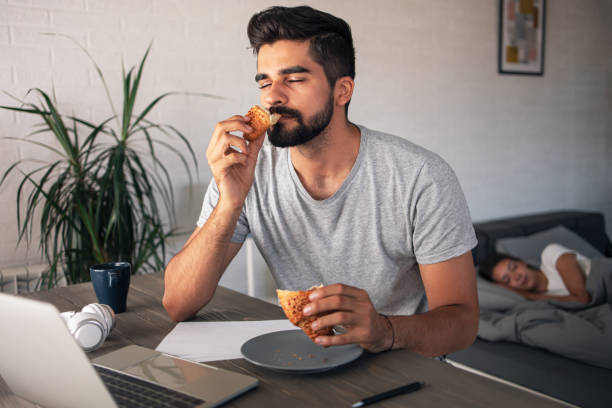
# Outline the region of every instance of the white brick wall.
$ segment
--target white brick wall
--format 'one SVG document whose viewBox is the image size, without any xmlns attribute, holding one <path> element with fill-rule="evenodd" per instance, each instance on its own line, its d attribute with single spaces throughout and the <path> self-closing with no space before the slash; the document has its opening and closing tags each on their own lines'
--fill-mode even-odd
<svg viewBox="0 0 612 408">
<path fill-rule="evenodd" d="M 20 4 L 16 2 L 10 2 L 9 5 L 2 5 L 2 13 L 0 13 L 0 24 L 5 24 L 25 26 L 45 27 L 49 27 L 49 10 L 30 7 L 26 4 Z"/>
<path fill-rule="evenodd" d="M 8 26 L 2 25 L 0 25 L 0 45 L 8 45 L 9 43 L 9 30 Z"/>
<path fill-rule="evenodd" d="M 556 0 L 548 2 L 545 77 L 500 76 L 497 72 L 497 0 L 429 0 L 333 1 L 315 0 L 308 3 L 344 17 L 352 25 L 357 51 L 357 86 L 350 113 L 352 121 L 400 135 L 442 154 L 453 166 L 462 182 L 474 220 L 560 208 L 576 208 L 603 211 L 608 218 L 608 232 L 612 234 L 612 119 L 610 101 L 612 97 L 612 2 L 605 0 Z M 203 154 L 216 121 L 245 110 L 259 98 L 253 79 L 255 60 L 248 48 L 245 27 L 251 15 L 272 3 L 268 1 L 130 0 L 0 0 L 0 88 L 22 97 L 27 89 L 36 85 L 49 91 L 52 78 L 62 106 L 90 119 L 103 120 L 110 112 L 94 70 L 81 52 L 66 39 L 38 35 L 43 32 L 66 33 L 85 45 L 104 70 L 115 98 L 120 95 L 118 79 L 122 57 L 128 67 L 139 61 L 151 39 L 155 39 L 143 82 L 141 105 L 149 98 L 171 89 L 216 93 L 228 97 L 223 101 L 176 96 L 162 103 L 152 117 L 173 123 L 187 134 L 200 155 L 200 182 L 190 200 L 180 163 L 173 161 L 181 227 L 190 231 L 199 211 L 201 193 L 210 176 Z M 38 260 L 36 250 L 15 249 L 15 210 L 0 212 L 0 225 L 6 232 L 0 244 L 0 265 L 17 265 Z M 0 111 L 0 136 L 27 134 L 31 120 Z M 40 154 L 28 146 L 0 142 L 2 157 L 12 159 Z M 0 203 L 5 209 L 14 199 L 14 185 L 0 187 Z M 244 284 L 239 273 L 231 280 L 236 287 Z M 2 173 L 11 160 L 2 160 L 0 167 Z M 302 5 L 302 0 L 289 0 L 284 4 Z M 0 93 L 0 105 L 11 101 Z"/>
</svg>

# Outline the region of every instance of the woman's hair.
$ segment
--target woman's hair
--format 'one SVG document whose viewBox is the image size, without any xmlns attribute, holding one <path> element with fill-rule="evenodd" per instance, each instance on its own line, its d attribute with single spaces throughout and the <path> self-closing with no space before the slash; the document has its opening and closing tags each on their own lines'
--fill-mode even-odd
<svg viewBox="0 0 612 408">
<path fill-rule="evenodd" d="M 329 84 L 333 88 L 338 78 L 348 76 L 354 79 L 355 75 L 355 53 L 350 26 L 343 20 L 328 13 L 317 10 L 307 6 L 291 7 L 273 6 L 253 15 L 248 24 L 247 33 L 251 45 L 256 55 L 262 45 L 271 44 L 279 40 L 310 41 L 310 54 L 314 61 L 322 66 Z M 348 102 L 345 109 L 348 110 Z"/>
<path fill-rule="evenodd" d="M 479 269 L 479 273 L 484 277 L 493 282 L 493 270 L 497 264 L 501 261 L 505 259 L 510 259 L 516 261 L 520 261 L 520 259 L 516 257 L 504 254 L 493 253 L 480 265 Z"/>
</svg>

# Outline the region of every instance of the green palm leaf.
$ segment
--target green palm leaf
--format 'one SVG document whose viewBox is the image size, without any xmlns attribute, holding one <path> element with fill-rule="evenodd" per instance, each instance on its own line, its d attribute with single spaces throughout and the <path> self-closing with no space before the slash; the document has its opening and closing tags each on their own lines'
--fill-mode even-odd
<svg viewBox="0 0 612 408">
<path fill-rule="evenodd" d="M 40 286 L 51 287 L 64 277 L 69 284 L 89 280 L 88 267 L 93 263 L 123 260 L 132 262 L 132 272 L 159 270 L 166 265 L 166 240 L 175 234 L 174 194 L 171 175 L 167 165 L 158 155 L 158 147 L 168 150 L 181 162 L 192 183 L 192 169 L 198 170 L 196 156 L 187 138 L 173 126 L 154 123 L 147 118 L 152 109 L 169 96 L 181 93 L 166 92 L 150 101 L 138 114 L 134 114 L 138 92 L 141 87 L 145 64 L 151 49 L 149 45 L 137 67 L 122 71 L 123 101 L 121 115 L 117 114 L 102 71 L 88 51 L 74 40 L 68 37 L 84 51 L 92 62 L 105 89 L 113 115 L 97 124 L 73 115 L 63 115 L 57 108 L 56 99 L 39 88 L 31 88 L 24 98 L 36 98 L 37 102 L 26 102 L 7 94 L 17 102 L 18 106 L 0 106 L 0 108 L 26 115 L 33 115 L 42 121 L 24 138 L 10 136 L 8 140 L 17 140 L 57 154 L 57 159 L 31 169 L 24 169 L 25 159 L 10 164 L 0 180 L 0 186 L 15 174 L 20 176 L 17 192 L 17 218 L 19 242 L 23 239 L 30 242 L 34 225 L 39 222 L 41 232 L 39 246 L 42 254 L 49 263 L 49 268 Z M 50 133 L 54 136 L 54 143 L 45 142 L 37 138 Z M 144 143 L 145 149 L 138 150 L 139 141 Z M 207 94 L 184 94 L 184 95 L 215 96 Z"/>
</svg>

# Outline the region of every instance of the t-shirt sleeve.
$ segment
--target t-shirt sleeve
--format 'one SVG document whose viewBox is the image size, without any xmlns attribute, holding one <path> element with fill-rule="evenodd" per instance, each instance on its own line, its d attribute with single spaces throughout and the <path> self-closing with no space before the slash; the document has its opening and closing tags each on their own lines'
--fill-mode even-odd
<svg viewBox="0 0 612 408">
<path fill-rule="evenodd" d="M 467 203 L 465 197 L 455 174 L 451 167 L 437 155 L 433 155 L 423 164 L 416 181 L 412 198 L 413 202 L 410 206 L 410 216 L 412 227 L 412 238 L 413 250 L 418 264 L 431 264 L 441 262 L 463 254 L 475 247 L 477 243 Z"/>
<path fill-rule="evenodd" d="M 219 196 L 219 191 L 213 178 L 211 180 L 204 197 L 202 208 L 199 218 L 196 224 L 198 227 L 202 227 L 207 221 L 218 202 Z M 246 237 L 250 231 L 244 207 L 243 208 L 238 219 L 237 224 L 233 233 L 231 241 L 235 243 L 242 243 L 245 241 Z"/>
<path fill-rule="evenodd" d="M 556 270 L 556 262 L 560 256 L 566 253 L 572 253 L 576 254 L 576 251 L 567 248 L 559 244 L 555 243 L 551 243 L 546 246 L 542 252 L 541 257 L 541 268 L 547 267 L 552 270 Z"/>
</svg>

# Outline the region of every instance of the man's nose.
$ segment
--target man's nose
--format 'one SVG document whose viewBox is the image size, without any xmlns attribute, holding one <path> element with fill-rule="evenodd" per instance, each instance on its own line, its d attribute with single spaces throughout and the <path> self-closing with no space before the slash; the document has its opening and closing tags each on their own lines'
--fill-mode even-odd
<svg viewBox="0 0 612 408">
<path fill-rule="evenodd" d="M 287 94 L 282 84 L 272 83 L 265 91 L 262 95 L 262 104 L 269 109 L 272 106 L 279 105 L 283 105 L 287 104 L 288 98 Z"/>
</svg>

